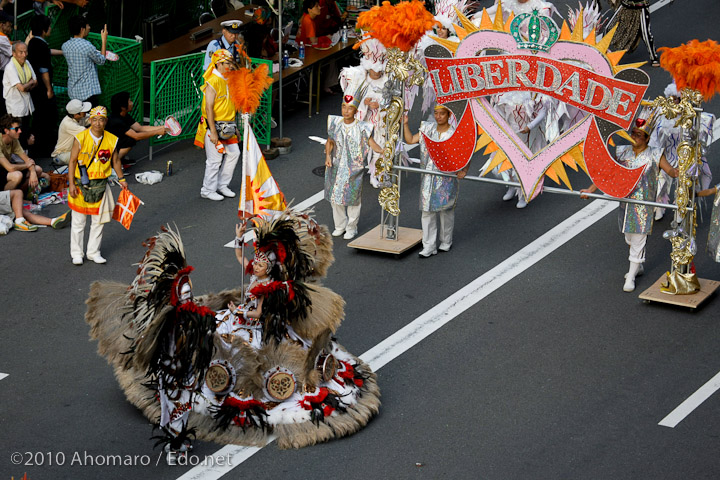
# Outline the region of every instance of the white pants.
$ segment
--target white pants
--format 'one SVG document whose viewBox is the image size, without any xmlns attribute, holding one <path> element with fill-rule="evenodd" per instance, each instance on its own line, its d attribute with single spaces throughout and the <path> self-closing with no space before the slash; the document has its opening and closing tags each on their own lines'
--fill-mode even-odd
<svg viewBox="0 0 720 480">
<path fill-rule="evenodd" d="M 422 235 L 423 249 L 435 249 L 437 244 L 438 235 L 439 233 L 440 246 L 446 249 L 451 247 L 454 224 L 454 209 L 449 209 L 436 212 L 421 212 Z M 438 232 L 437 221 L 438 217 L 440 221 L 440 228 Z"/>
<path fill-rule="evenodd" d="M 206 164 L 201 194 L 207 195 L 215 192 L 219 189 L 228 186 L 233 177 L 234 170 L 240 157 L 240 149 L 238 144 L 228 144 L 224 145 L 226 154 L 220 154 L 217 150 L 216 146 L 209 140 L 209 133 L 205 138 Z"/>
<path fill-rule="evenodd" d="M 642 234 L 624 233 L 625 241 L 630 248 L 629 251 L 629 262 L 644 263 L 645 259 L 645 249 L 648 235 Z"/>
<path fill-rule="evenodd" d="M 70 246 L 72 258 L 83 258 L 84 232 L 86 223 L 87 215 L 73 211 L 70 218 L 72 218 L 71 227 L 71 244 Z M 100 219 L 100 215 L 90 215 L 91 219 L 91 226 L 88 240 L 87 257 L 90 258 L 100 255 L 100 247 L 102 239 L 104 224 L 99 223 Z"/>
<path fill-rule="evenodd" d="M 334 224 L 336 230 L 344 230 L 348 232 L 352 232 L 357 233 L 357 229 L 361 208 L 361 204 L 354 206 L 347 206 L 341 205 L 331 202 Z"/>
</svg>

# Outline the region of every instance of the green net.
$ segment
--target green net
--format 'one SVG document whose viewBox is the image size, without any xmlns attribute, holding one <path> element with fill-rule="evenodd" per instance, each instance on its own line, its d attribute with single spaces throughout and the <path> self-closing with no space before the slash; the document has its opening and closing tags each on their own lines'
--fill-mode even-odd
<svg viewBox="0 0 720 480">
<path fill-rule="evenodd" d="M 151 145 L 167 143 L 186 138 L 194 138 L 201 115 L 200 109 L 203 96 L 202 87 L 204 82 L 202 68 L 205 53 L 197 53 L 151 62 L 150 87 L 150 124 L 155 125 L 163 124 L 165 119 L 172 114 L 182 126 L 182 133 L 177 137 L 166 136 L 150 139 Z M 258 109 L 250 121 L 259 144 L 270 145 L 271 130 L 272 85 L 263 95 Z M 252 58 L 252 65 L 267 64 L 270 77 L 272 74 L 272 61 Z"/>
<path fill-rule="evenodd" d="M 166 117 L 173 115 L 182 126 L 182 133 L 176 137 L 166 136 L 150 139 L 151 145 L 166 143 L 187 138 L 194 138 L 201 115 L 200 107 L 203 95 L 201 88 L 204 82 L 202 69 L 204 57 L 203 52 L 188 55 L 155 61 L 151 63 L 150 78 L 150 124 L 155 125 L 163 124 Z"/>
</svg>

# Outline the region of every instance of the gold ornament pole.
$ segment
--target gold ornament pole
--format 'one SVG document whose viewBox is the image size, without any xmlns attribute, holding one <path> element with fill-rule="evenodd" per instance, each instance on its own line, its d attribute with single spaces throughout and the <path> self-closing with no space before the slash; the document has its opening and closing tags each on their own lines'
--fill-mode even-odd
<svg viewBox="0 0 720 480">
<path fill-rule="evenodd" d="M 699 91 L 686 88 L 681 91 L 681 100 L 677 104 L 665 97 L 657 97 L 654 101 L 643 103 L 659 109 L 667 119 L 677 119 L 674 126 L 682 128 L 682 142 L 677 146 L 678 162 L 678 172 L 676 194 L 677 209 L 671 224 L 672 229 L 664 232 L 663 237 L 669 240 L 672 246 L 671 256 L 671 269 L 652 287 L 640 295 L 641 299 L 687 306 L 694 308 L 717 288 L 719 282 L 698 279 L 692 267 L 692 263 L 697 250 L 696 232 L 697 222 L 697 206 L 695 200 L 695 190 L 696 180 L 702 164 L 702 143 L 700 139 L 701 119 L 702 110 L 701 105 L 703 98 Z M 699 298 L 670 300 L 667 295 L 695 296 Z M 666 295 L 655 295 L 658 286 L 661 293 Z"/>
<path fill-rule="evenodd" d="M 387 50 L 387 62 L 386 71 L 389 78 L 384 91 L 386 140 L 382 155 L 376 162 L 376 169 L 382 189 L 377 199 L 382 207 L 381 226 L 381 234 L 382 238 L 397 240 L 399 228 L 400 173 L 392 171 L 398 162 L 397 147 L 401 137 L 401 132 L 405 110 L 404 97 L 406 86 L 422 86 L 427 70 L 410 52 L 404 52 L 395 46 Z"/>
</svg>

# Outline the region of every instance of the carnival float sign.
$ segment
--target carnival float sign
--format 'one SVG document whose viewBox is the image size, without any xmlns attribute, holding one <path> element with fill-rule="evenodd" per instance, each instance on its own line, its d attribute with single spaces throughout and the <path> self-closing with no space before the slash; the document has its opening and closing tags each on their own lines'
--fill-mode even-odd
<svg viewBox="0 0 720 480">
<path fill-rule="evenodd" d="M 615 162 L 607 149 L 614 132 L 623 135 L 630 126 L 649 85 L 649 76 L 638 68 L 641 64 L 618 65 L 624 51 L 608 52 L 614 29 L 598 42 L 594 30 L 584 37 L 581 15 L 573 30 L 564 21 L 561 29 L 551 18 L 534 11 L 504 20 L 500 7 L 493 22 L 484 10 L 479 28 L 458 12 L 461 25 L 454 25 L 460 43 L 434 38 L 439 43 L 425 49 L 428 72 L 437 96 L 437 102 L 451 109 L 459 120 L 455 133 L 446 141 L 436 142 L 424 137 L 431 157 L 440 170 L 453 173 L 467 165 L 473 153 L 483 148 L 486 154 L 496 152 L 483 175 L 496 168 L 500 171 L 514 169 L 526 199 L 531 200 L 541 192 L 545 175 L 571 188 L 564 166 L 578 170 L 578 165 L 604 193 L 616 197 L 624 197 L 633 190 L 644 169 L 628 169 Z M 533 152 L 492 106 L 491 95 L 517 91 L 536 92 L 580 109 L 586 115 L 539 151 Z"/>
</svg>

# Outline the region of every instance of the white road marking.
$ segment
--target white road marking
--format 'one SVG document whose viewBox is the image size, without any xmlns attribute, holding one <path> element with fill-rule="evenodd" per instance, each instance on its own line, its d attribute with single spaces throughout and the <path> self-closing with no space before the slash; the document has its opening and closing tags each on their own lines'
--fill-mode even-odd
<svg viewBox="0 0 720 480">
<path fill-rule="evenodd" d="M 305 200 L 296 205 L 293 205 L 292 208 L 299 211 L 305 210 L 313 206 L 323 200 L 324 196 L 324 191 L 319 191 L 319 192 Z"/>
<path fill-rule="evenodd" d="M 202 466 L 198 465 L 177 479 L 179 480 L 205 480 L 218 479 L 242 463 L 260 450 L 263 447 L 245 447 L 234 445 L 227 445 L 216 452 L 207 458 L 203 459 L 207 466 Z M 266 445 L 270 443 L 274 440 L 274 436 L 268 438 L 269 439 Z"/>
<path fill-rule="evenodd" d="M 691 413 L 720 388 L 720 372 L 710 380 L 676 408 L 669 414 L 665 418 L 660 421 L 658 425 L 673 428 Z"/>
<path fill-rule="evenodd" d="M 477 303 L 535 264 L 611 212 L 617 209 L 618 204 L 610 201 L 596 200 L 549 231 L 433 308 L 361 356 L 375 371 L 388 363 Z"/>
<path fill-rule="evenodd" d="M 1 380 L 7 377 L 10 374 L 0 373 L 0 380 Z"/>
<path fill-rule="evenodd" d="M 673 3 L 674 0 L 659 0 L 659 1 L 650 6 L 649 10 L 651 14 L 652 13 L 669 4 Z"/>
<path fill-rule="evenodd" d="M 383 341 L 360 356 L 375 372 L 379 369 L 461 314 L 560 247 L 610 213 L 617 209 L 618 204 L 612 201 L 596 200 L 559 224 L 504 261 L 452 295 Z M 196 466 L 177 480 L 216 480 L 258 452 L 260 448 L 228 445 L 212 455 L 217 458 L 229 456 L 228 466 Z"/>
</svg>

